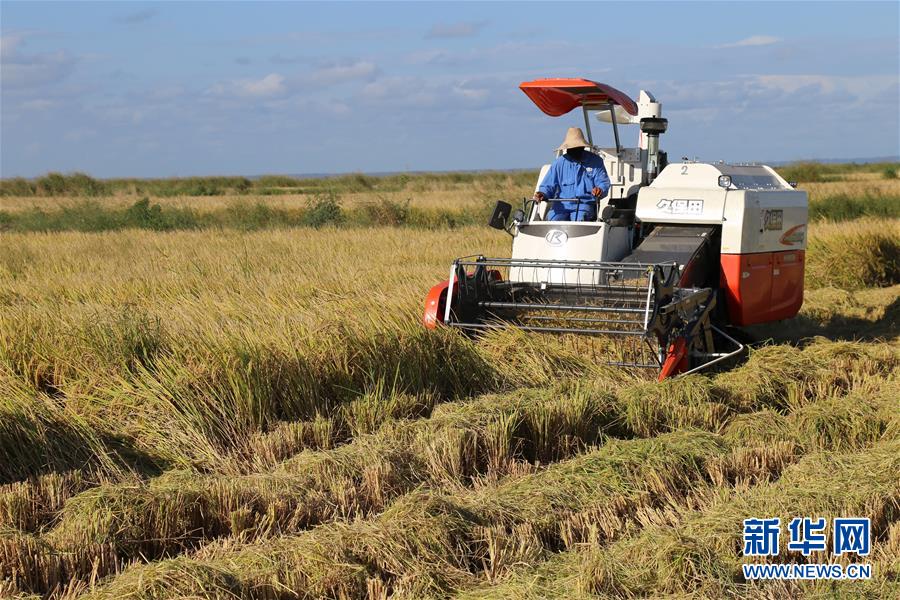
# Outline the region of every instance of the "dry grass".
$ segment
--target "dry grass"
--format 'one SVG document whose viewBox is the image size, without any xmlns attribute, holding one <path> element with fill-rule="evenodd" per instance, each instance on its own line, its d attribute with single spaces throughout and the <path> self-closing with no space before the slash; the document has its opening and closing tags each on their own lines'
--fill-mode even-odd
<svg viewBox="0 0 900 600">
<path fill-rule="evenodd" d="M 861 452 L 812 454 L 788 469 L 777 482 L 752 488 L 734 495 L 722 494 L 720 499 L 704 510 L 688 516 L 677 525 L 653 528 L 600 552 L 582 573 L 582 583 L 595 592 L 628 596 L 661 593 L 702 593 L 706 595 L 737 595 L 735 587 L 740 580 L 740 559 L 735 551 L 740 542 L 740 530 L 736 526 L 746 515 L 757 514 L 814 515 L 829 518 L 847 515 L 857 515 L 872 518 L 872 539 L 882 539 L 890 526 L 900 515 L 900 488 L 896 477 L 900 464 L 900 441 L 891 438 Z M 887 564 L 876 565 L 877 580 L 870 585 L 876 589 L 892 578 Z M 782 541 L 781 554 L 787 554 L 787 536 Z M 816 562 L 825 556 L 809 557 L 809 562 Z"/>
<path fill-rule="evenodd" d="M 849 223 L 819 224 L 811 231 L 807 253 L 806 276 L 807 285 L 814 288 L 831 286 L 846 289 L 855 289 L 877 286 L 888 286 L 900 282 L 900 219 L 887 220 L 862 220 Z"/>
</svg>

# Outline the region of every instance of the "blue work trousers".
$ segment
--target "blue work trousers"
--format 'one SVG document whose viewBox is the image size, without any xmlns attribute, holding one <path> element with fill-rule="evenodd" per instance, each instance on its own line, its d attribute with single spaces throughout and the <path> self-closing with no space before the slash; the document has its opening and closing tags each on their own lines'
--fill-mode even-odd
<svg viewBox="0 0 900 600">
<path fill-rule="evenodd" d="M 569 201 L 564 202 L 556 201 L 552 202 L 546 216 L 546 220 L 551 221 L 595 221 L 597 216 L 596 207 L 596 201 L 592 200 L 590 201 L 575 202 Z"/>
</svg>

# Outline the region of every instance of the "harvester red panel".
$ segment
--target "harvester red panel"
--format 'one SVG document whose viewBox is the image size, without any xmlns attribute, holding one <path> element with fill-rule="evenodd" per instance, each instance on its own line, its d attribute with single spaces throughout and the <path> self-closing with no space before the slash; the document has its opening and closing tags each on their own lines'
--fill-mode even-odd
<svg viewBox="0 0 900 600">
<path fill-rule="evenodd" d="M 443 323 L 445 311 L 447 295 L 449 286 L 449 280 L 445 280 L 431 288 L 426 298 L 423 319 L 424 326 L 429 329 L 435 329 L 438 325 Z"/>
<path fill-rule="evenodd" d="M 533 81 L 521 83 L 519 87 L 544 113 L 550 116 L 560 116 L 584 105 L 590 108 L 606 105 L 610 103 L 622 106 L 625 111 L 635 117 L 638 113 L 638 108 L 635 102 L 626 94 L 608 85 L 580 78 L 555 78 L 553 79 L 538 79 Z"/>
<path fill-rule="evenodd" d="M 744 326 L 795 317 L 802 304 L 803 291 L 805 252 L 800 250 L 782 252 L 767 252 L 747 254 L 721 254 L 721 286 L 724 291 L 730 322 L 734 325 Z"/>
</svg>

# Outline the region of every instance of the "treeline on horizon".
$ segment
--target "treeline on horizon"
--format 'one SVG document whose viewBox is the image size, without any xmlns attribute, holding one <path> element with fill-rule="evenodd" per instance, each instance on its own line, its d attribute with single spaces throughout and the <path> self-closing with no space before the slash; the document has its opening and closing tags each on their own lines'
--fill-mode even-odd
<svg viewBox="0 0 900 600">
<path fill-rule="evenodd" d="M 418 184 L 431 190 L 473 183 L 509 182 L 515 185 L 531 183 L 534 177 L 533 170 L 508 171 L 413 173 L 403 173 L 387 175 L 369 175 L 361 173 L 316 177 L 297 177 L 285 175 L 266 175 L 255 178 L 236 176 L 179 177 L 171 178 L 125 178 L 97 179 L 83 173 L 62 174 L 52 173 L 32 179 L 19 177 L 0 180 L 0 197 L 99 197 L 115 195 L 146 195 L 160 197 L 197 196 L 313 194 L 325 192 L 334 193 L 394 192 L 410 188 L 414 190 Z"/>
<path fill-rule="evenodd" d="M 145 195 L 159 197 L 192 196 L 312 194 L 323 192 L 351 193 L 400 191 L 418 183 L 427 183 L 429 189 L 479 182 L 489 183 L 493 180 L 512 180 L 513 184 L 530 185 L 534 178 L 534 169 L 508 171 L 452 172 L 425 172 L 372 175 L 360 173 L 318 177 L 298 177 L 283 175 L 266 175 L 256 178 L 237 176 L 176 177 L 172 178 L 122 178 L 100 179 L 78 172 L 69 174 L 51 173 L 32 179 L 20 177 L 0 179 L 0 197 L 100 197 L 114 195 Z M 846 176 L 853 173 L 880 173 L 884 179 L 897 179 L 900 163 L 892 162 L 868 163 L 837 163 L 797 162 L 775 169 L 787 180 L 802 183 L 815 183 L 845 180 Z"/>
<path fill-rule="evenodd" d="M 164 231 L 219 229 L 252 230 L 301 227 L 406 227 L 422 229 L 446 229 L 487 223 L 497 191 L 532 187 L 534 179 L 533 171 L 507 172 L 466 172 L 372 176 L 360 174 L 318 178 L 297 178 L 282 176 L 267 176 L 252 180 L 240 177 L 221 177 L 170 179 L 125 179 L 97 180 L 83 174 L 62 175 L 52 174 L 33 180 L 4 180 L 1 195 L 12 197 L 72 197 L 74 201 L 44 207 L 39 205 L 23 210 L 0 210 L 0 232 L 49 232 L 66 231 L 97 232 L 133 229 Z M 858 193 L 842 191 L 810 201 L 810 220 L 844 221 L 861 218 L 900 218 L 900 194 L 861 189 Z M 895 179 L 899 163 L 843 164 L 802 163 L 777 169 L 789 182 L 840 181 L 850 173 L 882 173 L 882 178 Z M 220 207 L 151 203 L 151 197 L 227 196 L 234 196 Z M 428 198 L 430 193 L 450 190 L 480 199 L 466 204 L 423 202 L 413 202 L 411 198 Z M 282 194 L 302 195 L 302 201 L 291 206 L 281 206 L 266 202 L 264 197 Z M 103 197 L 138 195 L 134 203 L 112 205 L 103 201 Z M 359 194 L 363 199 L 343 204 L 344 195 Z"/>
</svg>

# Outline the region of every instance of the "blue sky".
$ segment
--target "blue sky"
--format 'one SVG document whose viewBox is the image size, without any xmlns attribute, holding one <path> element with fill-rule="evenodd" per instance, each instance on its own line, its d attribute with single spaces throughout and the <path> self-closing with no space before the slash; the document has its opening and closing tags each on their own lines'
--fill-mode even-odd
<svg viewBox="0 0 900 600">
<path fill-rule="evenodd" d="M 754 3 L 277 3 L 3 2 L 0 6 L 2 37 L 0 132 L 0 176 L 33 176 L 50 171 L 84 171 L 99 177 L 524 168 L 546 163 L 569 125 L 578 124 L 580 114 L 551 119 L 537 110 L 517 87 L 519 82 L 539 77 L 579 76 L 607 83 L 635 97 L 640 89 L 651 90 L 661 102 L 670 127 L 660 143 L 671 155 L 740 161 L 871 157 L 900 155 L 900 2 Z M 631 146 L 638 133 L 630 126 L 622 135 Z M 609 125 L 594 129 L 611 138 Z"/>
</svg>

